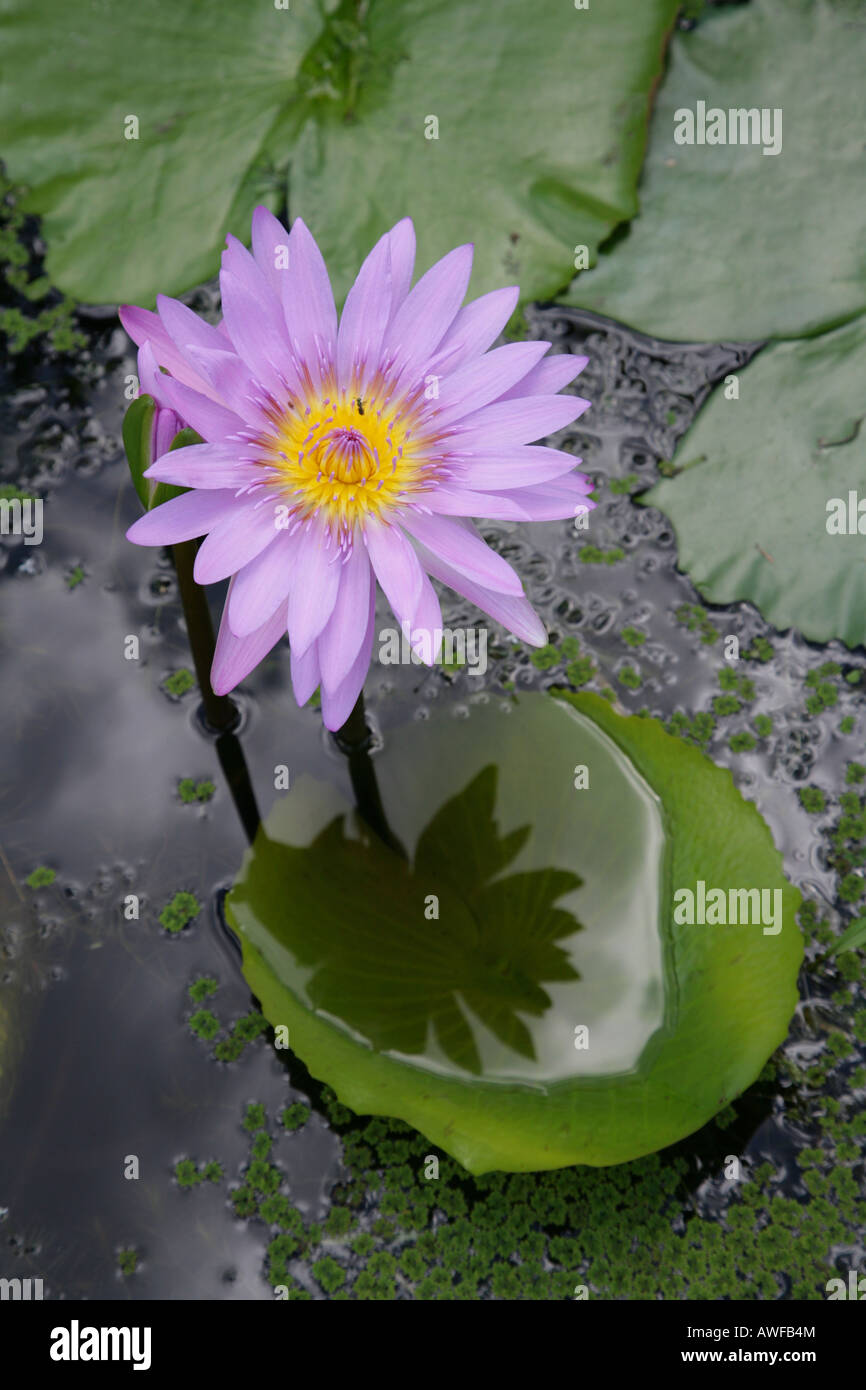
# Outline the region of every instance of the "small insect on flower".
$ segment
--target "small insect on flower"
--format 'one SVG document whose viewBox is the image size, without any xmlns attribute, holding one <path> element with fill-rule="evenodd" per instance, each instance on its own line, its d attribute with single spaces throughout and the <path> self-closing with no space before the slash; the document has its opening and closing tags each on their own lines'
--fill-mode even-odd
<svg viewBox="0 0 866 1390">
<path fill-rule="evenodd" d="M 514 570 L 481 537 L 469 517 L 531 521 L 571 517 L 592 507 L 591 485 L 571 453 L 533 443 L 576 421 L 590 403 L 578 396 L 557 394 L 584 369 L 586 357 L 547 355 L 549 342 L 521 342 L 490 349 L 517 305 L 518 288 L 497 289 L 465 305 L 473 247 L 462 245 L 440 260 L 411 287 L 415 252 L 414 225 L 406 218 L 380 239 L 363 263 L 339 320 L 324 260 L 304 222 L 296 218 L 290 234 L 261 206 L 253 216 L 251 253 L 229 236 L 220 277 L 224 321 L 214 328 L 177 300 L 159 296 L 157 314 L 130 306 L 120 311 L 123 324 L 140 349 L 141 375 L 160 407 L 172 412 L 206 441 L 158 456 L 145 476 L 191 489 L 144 515 L 127 533 L 136 544 L 165 545 L 204 536 L 194 574 L 201 585 L 231 578 L 211 672 L 214 690 L 227 694 L 288 634 L 294 695 L 301 705 L 320 687 L 324 722 L 330 730 L 343 725 L 361 690 L 372 654 L 377 582 L 421 659 L 438 659 L 432 634 L 442 634 L 441 611 L 431 576 L 449 586 L 531 645 L 548 640 Z M 274 252 L 289 243 L 286 269 Z M 433 377 L 439 386 L 432 399 L 425 386 Z"/>
</svg>

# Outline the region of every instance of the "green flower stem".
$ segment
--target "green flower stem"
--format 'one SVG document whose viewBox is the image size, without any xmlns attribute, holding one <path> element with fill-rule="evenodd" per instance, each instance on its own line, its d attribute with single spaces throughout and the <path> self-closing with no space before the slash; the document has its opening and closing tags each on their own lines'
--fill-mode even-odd
<svg viewBox="0 0 866 1390">
<path fill-rule="evenodd" d="M 237 722 L 237 708 L 227 696 L 216 695 L 211 686 L 210 674 L 215 648 L 215 640 L 212 621 L 204 589 L 194 581 L 193 571 L 198 542 L 193 540 L 174 544 L 172 551 L 198 684 L 202 695 L 207 723 L 215 733 L 223 734 Z"/>
<path fill-rule="evenodd" d="M 379 838 L 393 851 L 404 859 L 408 858 L 405 848 L 388 825 L 370 752 L 371 734 L 366 722 L 363 693 L 363 689 L 349 717 L 334 737 L 338 747 L 348 758 L 350 778 L 359 814 Z"/>
<path fill-rule="evenodd" d="M 260 814 L 241 745 L 231 730 L 237 719 L 237 708 L 228 697 L 214 694 L 210 680 L 215 642 L 212 620 L 203 588 L 195 582 L 193 571 L 198 542 L 194 540 L 175 544 L 172 550 L 195 669 L 203 700 L 207 725 L 217 733 L 216 747 L 220 762 L 246 835 L 252 843 L 260 824 Z M 334 737 L 338 747 L 347 756 L 351 782 L 359 814 L 385 844 L 404 859 L 408 857 L 404 847 L 388 826 L 370 752 L 371 735 L 366 722 L 362 691 L 349 718 Z"/>
<path fill-rule="evenodd" d="M 251 845 L 259 829 L 261 818 L 248 768 L 240 741 L 232 731 L 226 731 L 216 738 L 216 751 L 242 826 Z"/>
<path fill-rule="evenodd" d="M 261 820 L 252 783 L 241 744 L 232 730 L 238 719 L 237 706 L 226 696 L 217 695 L 212 688 L 210 677 L 215 648 L 214 629 L 204 589 L 195 582 L 193 571 L 198 542 L 194 540 L 175 544 L 172 550 L 194 664 L 204 706 L 206 723 L 216 734 L 216 751 L 243 828 L 251 844 L 254 839 Z"/>
</svg>

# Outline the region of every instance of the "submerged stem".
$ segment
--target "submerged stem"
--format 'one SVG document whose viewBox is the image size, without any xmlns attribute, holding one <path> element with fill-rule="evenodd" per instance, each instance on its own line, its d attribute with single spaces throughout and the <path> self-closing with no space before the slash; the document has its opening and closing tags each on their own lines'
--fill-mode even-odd
<svg viewBox="0 0 866 1390">
<path fill-rule="evenodd" d="M 251 779 L 241 743 L 235 734 L 229 731 L 219 735 L 216 740 L 217 754 L 241 823 L 251 846 L 262 823 Z"/>
<path fill-rule="evenodd" d="M 204 589 L 195 582 L 193 571 L 198 542 L 194 540 L 177 543 L 172 547 L 172 551 L 196 674 L 203 701 L 207 723 L 217 733 L 225 733 L 237 721 L 237 708 L 228 697 L 215 694 L 211 685 L 210 674 L 215 648 L 213 625 Z"/>
<path fill-rule="evenodd" d="M 337 747 L 347 756 L 351 782 L 359 814 L 367 824 L 390 849 L 404 859 L 408 858 L 405 848 L 390 828 L 387 821 L 370 752 L 371 734 L 366 721 L 363 694 L 362 690 L 352 711 L 345 723 L 334 736 Z"/>
</svg>

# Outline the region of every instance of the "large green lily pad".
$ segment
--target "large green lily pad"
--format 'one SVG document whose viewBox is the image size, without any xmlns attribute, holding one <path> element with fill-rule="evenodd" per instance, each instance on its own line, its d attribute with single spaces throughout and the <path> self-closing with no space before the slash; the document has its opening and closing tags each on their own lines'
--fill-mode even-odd
<svg viewBox="0 0 866 1390">
<path fill-rule="evenodd" d="M 570 2 L 529 6 L 522 0 L 499 0 L 494 9 L 470 0 L 374 0 L 335 99 L 318 101 L 291 159 L 289 205 L 315 228 L 341 293 L 347 290 L 363 250 L 403 214 L 415 218 L 422 267 L 462 242 L 475 242 L 473 290 L 480 293 L 508 283 L 519 283 L 525 300 L 553 296 L 573 275 L 576 245 L 585 245 L 593 260 L 600 241 L 636 211 L 635 187 L 645 147 L 650 95 L 661 74 L 665 40 L 678 6 L 670 0 L 609 0 L 579 11 Z"/>
<path fill-rule="evenodd" d="M 264 182 L 264 141 L 293 90 L 293 79 L 321 24 L 316 6 L 305 2 L 278 11 L 270 0 L 240 0 L 217 6 L 202 0 L 102 0 L 97 4 L 1 0 L 4 71 L 0 109 L 7 173 L 30 189 L 24 208 L 41 214 L 48 248 L 46 270 L 54 283 L 82 301 L 152 303 L 158 291 L 175 295 L 214 275 L 227 231 L 249 240 L 251 212 L 258 200 L 278 207 L 281 186 Z M 126 138 L 129 116 L 138 118 L 138 139 Z"/>
<path fill-rule="evenodd" d="M 272 1025 L 287 1027 L 291 1049 L 356 1112 L 402 1117 L 476 1173 L 495 1168 L 528 1171 L 582 1163 L 601 1165 L 626 1161 L 673 1142 L 696 1129 L 749 1085 L 788 1030 L 803 947 L 794 916 L 800 896 L 784 879 L 768 828 L 723 770 L 649 719 L 621 717 L 597 696 L 535 694 L 472 705 L 459 720 L 443 710 L 392 732 L 377 763 L 384 806 L 410 854 L 404 862 L 366 830 L 339 789 L 302 778 L 266 820 L 227 901 L 228 919 L 242 941 L 244 974 Z M 708 888 L 765 890 L 781 912 L 774 925 L 685 925 L 674 920 L 674 893 Z"/>
<path fill-rule="evenodd" d="M 179 293 L 214 274 L 226 231 L 248 240 L 250 211 L 257 200 L 277 207 L 288 182 L 290 212 L 303 215 L 322 244 L 341 298 L 376 236 L 408 213 L 417 221 L 420 266 L 465 241 L 476 242 L 475 293 L 518 280 L 526 299 L 554 293 L 573 275 L 575 244 L 585 244 L 593 257 L 599 241 L 636 210 L 635 188 L 646 139 L 648 109 L 677 0 L 610 0 L 582 11 L 567 3 L 528 8 L 524 0 L 500 0 L 493 11 L 470 0 L 342 0 L 277 7 L 271 0 L 239 0 L 222 8 L 197 0 L 103 0 L 97 5 L 2 0 L 6 78 L 0 109 L 9 177 L 31 186 L 26 208 L 44 215 L 48 273 L 56 284 L 83 301 L 152 303 L 156 292 Z M 124 138 L 128 115 L 139 118 L 139 139 Z M 431 115 L 439 121 L 438 139 L 426 139 Z"/>
<path fill-rule="evenodd" d="M 866 184 L 863 177 L 863 131 L 866 120 L 866 13 L 860 0 L 752 0 L 748 5 L 728 5 L 706 10 L 695 31 L 676 34 L 670 46 L 670 66 L 653 114 L 649 149 L 640 186 L 640 214 L 624 238 L 602 254 L 597 267 L 576 277 L 565 301 L 600 312 L 662 339 L 696 341 L 798 337 L 832 328 L 866 309 Z M 726 112 L 743 108 L 781 110 L 781 153 L 766 156 L 759 144 L 677 144 L 674 138 L 677 111 L 697 111 L 697 103 Z"/>
<path fill-rule="evenodd" d="M 738 375 L 738 398 L 727 398 L 725 386 L 718 387 L 681 443 L 675 460 L 684 471 L 652 488 L 638 500 L 662 508 L 676 529 L 679 561 L 705 597 L 715 603 L 749 599 L 776 628 L 797 627 L 808 639 L 823 642 L 839 637 L 852 647 L 866 642 L 866 432 L 863 428 L 863 383 L 866 376 L 866 320 L 860 319 L 825 336 L 770 346 Z"/>
</svg>

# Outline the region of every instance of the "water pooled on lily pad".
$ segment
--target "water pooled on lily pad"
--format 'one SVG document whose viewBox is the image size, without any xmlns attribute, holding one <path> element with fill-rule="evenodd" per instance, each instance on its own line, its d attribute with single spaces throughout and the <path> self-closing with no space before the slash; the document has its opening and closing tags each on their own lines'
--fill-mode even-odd
<svg viewBox="0 0 866 1390">
<path fill-rule="evenodd" d="M 295 998 L 370 1049 L 447 1076 L 543 1083 L 634 1071 L 651 1037 L 666 1022 L 665 951 L 659 928 L 665 841 L 659 801 L 619 748 L 589 718 L 544 694 L 526 694 L 517 699 L 475 703 L 464 720 L 441 708 L 427 721 L 411 721 L 393 730 L 376 764 L 385 812 L 408 853 L 404 860 L 369 830 L 339 788 L 305 775 L 273 810 L 262 828 L 228 904 L 231 916 Z"/>
</svg>

